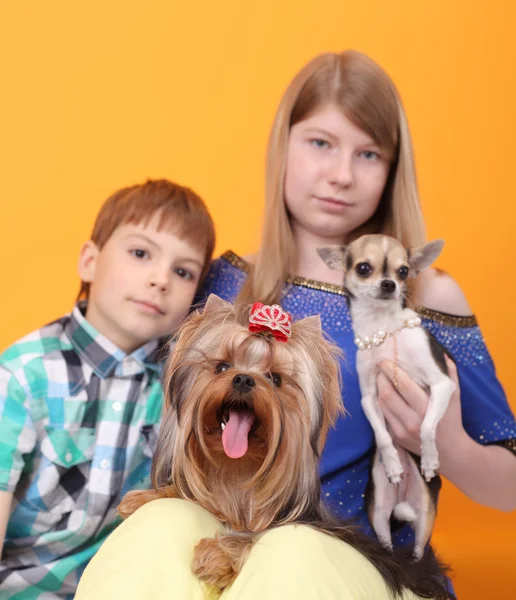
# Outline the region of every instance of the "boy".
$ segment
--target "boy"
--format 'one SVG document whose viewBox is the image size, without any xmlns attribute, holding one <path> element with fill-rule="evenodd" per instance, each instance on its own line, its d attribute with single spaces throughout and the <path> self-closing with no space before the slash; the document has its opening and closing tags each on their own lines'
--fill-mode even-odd
<svg viewBox="0 0 516 600">
<path fill-rule="evenodd" d="M 202 200 L 193 191 L 162 179 L 118 190 L 105 202 L 96 220 L 91 240 L 85 243 L 80 252 L 79 273 L 82 284 L 78 303 L 71 313 L 20 340 L 0 355 L 0 553 L 0 598 L 29 600 L 33 598 L 73 598 L 80 575 L 91 557 L 117 523 L 117 505 L 127 490 L 148 486 L 151 460 L 162 408 L 158 355 L 163 339 L 176 329 L 188 312 L 196 290 L 208 268 L 214 247 L 215 235 L 212 220 Z"/>
</svg>

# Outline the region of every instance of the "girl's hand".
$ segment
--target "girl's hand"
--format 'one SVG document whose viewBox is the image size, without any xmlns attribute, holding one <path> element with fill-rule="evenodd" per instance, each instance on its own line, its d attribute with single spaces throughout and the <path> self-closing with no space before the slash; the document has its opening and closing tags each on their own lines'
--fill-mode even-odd
<svg viewBox="0 0 516 600">
<path fill-rule="evenodd" d="M 426 412 L 429 399 L 429 395 L 392 361 L 384 361 L 380 364 L 380 368 L 377 379 L 379 402 L 394 441 L 414 454 L 420 455 L 421 451 L 420 432 L 422 422 Z M 462 423 L 459 384 L 456 366 L 447 356 L 446 358 L 449 374 L 457 387 L 452 395 L 446 412 L 437 426 L 436 442 L 438 450 L 443 459 L 450 453 L 457 449 L 457 445 L 468 437 Z M 395 369 L 399 387 L 394 387 L 395 375 Z"/>
</svg>

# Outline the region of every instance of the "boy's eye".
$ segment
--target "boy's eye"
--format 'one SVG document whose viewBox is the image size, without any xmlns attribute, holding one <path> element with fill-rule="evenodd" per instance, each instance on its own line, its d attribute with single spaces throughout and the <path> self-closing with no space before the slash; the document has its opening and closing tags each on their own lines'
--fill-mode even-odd
<svg viewBox="0 0 516 600">
<path fill-rule="evenodd" d="M 369 150 L 366 150 L 361 152 L 361 156 L 362 156 L 367 159 L 365 160 L 375 161 L 380 159 L 380 156 L 378 152 Z"/>
<path fill-rule="evenodd" d="M 398 275 L 401 280 L 403 280 L 407 279 L 409 273 L 409 269 L 407 266 L 403 266 L 398 269 Z"/>
<path fill-rule="evenodd" d="M 330 146 L 329 142 L 323 139 L 318 138 L 310 139 L 310 143 L 317 148 L 326 149 L 324 148 L 329 148 Z"/>
<path fill-rule="evenodd" d="M 142 249 L 133 249 L 135 250 L 131 250 L 131 254 L 135 257 L 139 259 L 142 259 L 148 257 L 148 252 Z"/>
<path fill-rule="evenodd" d="M 230 369 L 231 367 L 231 365 L 229 363 L 225 362 L 221 362 L 216 366 L 215 371 L 218 374 L 222 373 Z"/>
<path fill-rule="evenodd" d="M 189 271 L 185 269 L 181 268 L 175 268 L 175 273 L 179 275 L 182 278 L 186 280 L 190 280 L 194 277 L 192 273 Z"/>
<path fill-rule="evenodd" d="M 364 262 L 363 263 L 359 263 L 355 268 L 356 273 L 361 277 L 366 277 L 370 274 L 372 270 L 371 266 L 368 263 Z"/>
</svg>

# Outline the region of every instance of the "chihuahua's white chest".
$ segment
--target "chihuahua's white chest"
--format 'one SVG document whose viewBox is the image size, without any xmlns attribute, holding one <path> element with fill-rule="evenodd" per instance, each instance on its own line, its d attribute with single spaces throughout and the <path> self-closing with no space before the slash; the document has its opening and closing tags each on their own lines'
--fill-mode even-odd
<svg viewBox="0 0 516 600">
<path fill-rule="evenodd" d="M 420 326 L 412 329 L 405 328 L 386 338 L 384 342 L 369 349 L 357 350 L 357 368 L 360 378 L 364 377 L 368 378 L 377 374 L 379 363 L 386 360 L 393 361 L 417 383 L 423 387 L 429 387 L 435 378 L 434 370 L 431 366 L 436 366 L 432 356 L 425 331 Z"/>
</svg>

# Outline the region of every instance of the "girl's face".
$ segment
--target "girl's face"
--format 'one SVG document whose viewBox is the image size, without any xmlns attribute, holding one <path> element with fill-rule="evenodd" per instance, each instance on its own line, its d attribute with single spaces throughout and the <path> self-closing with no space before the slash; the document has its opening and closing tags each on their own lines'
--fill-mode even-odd
<svg viewBox="0 0 516 600">
<path fill-rule="evenodd" d="M 291 217 L 294 232 L 305 231 L 317 237 L 330 238 L 345 243 L 349 234 L 369 220 L 375 212 L 380 202 L 388 177 L 390 164 L 372 138 L 346 118 L 337 106 L 330 104 L 319 109 L 308 118 L 291 127 L 289 139 L 285 183 L 285 201 Z"/>
</svg>

